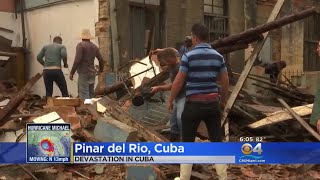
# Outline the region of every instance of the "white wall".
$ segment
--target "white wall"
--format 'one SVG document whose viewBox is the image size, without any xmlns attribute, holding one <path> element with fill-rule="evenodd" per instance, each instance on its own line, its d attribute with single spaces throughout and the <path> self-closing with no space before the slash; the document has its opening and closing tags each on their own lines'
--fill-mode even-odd
<svg viewBox="0 0 320 180">
<path fill-rule="evenodd" d="M 13 33 L 7 31 L 1 30 L 0 31 L 0 35 L 3 36 L 8 39 L 12 40 L 12 46 L 21 46 L 22 44 L 22 38 L 21 31 L 22 33 L 21 20 L 20 15 L 17 16 L 17 19 L 14 13 L 8 12 L 0 12 L 0 27 L 8 29 L 14 31 Z"/>
<path fill-rule="evenodd" d="M 95 24 L 98 20 L 98 0 L 84 0 L 82 1 L 65 3 L 30 11 L 27 11 L 25 17 L 27 41 L 27 45 L 30 52 L 27 65 L 28 63 L 27 71 L 29 72 L 28 77 L 29 78 L 42 71 L 43 68 L 36 59 L 37 54 L 44 45 L 51 43 L 54 36 L 59 35 L 63 38 L 63 43 L 67 48 L 69 68 L 71 70 L 75 54 L 75 50 L 77 43 L 81 41 L 80 36 L 81 31 L 84 27 L 90 29 L 92 35 L 95 35 Z M 70 94 L 74 97 L 78 95 L 77 90 L 77 85 L 76 81 L 69 81 L 69 71 L 68 69 L 63 69 Z M 33 89 L 33 93 L 43 96 L 45 95 L 45 87 L 42 78 L 35 85 Z M 54 96 L 57 95 L 61 96 L 60 91 L 56 85 L 54 85 Z M 97 45 L 97 37 L 93 42 Z M 77 81 L 77 72 L 74 77 Z"/>
</svg>

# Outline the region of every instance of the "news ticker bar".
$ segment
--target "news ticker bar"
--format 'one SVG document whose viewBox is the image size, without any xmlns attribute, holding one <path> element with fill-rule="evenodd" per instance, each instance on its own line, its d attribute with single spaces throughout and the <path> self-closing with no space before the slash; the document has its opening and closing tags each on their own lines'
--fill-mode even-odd
<svg viewBox="0 0 320 180">
<path fill-rule="evenodd" d="M 71 163 L 78 164 L 83 164 L 87 163 L 98 164 L 104 163 L 105 164 L 123 164 L 121 163 L 128 164 L 177 164 L 181 163 L 186 164 L 192 164 L 196 162 L 198 164 L 232 164 L 236 162 L 236 160 L 235 156 L 74 156 L 73 158 L 73 162 Z"/>
<path fill-rule="evenodd" d="M 97 162 L 102 163 L 130 163 L 129 160 L 133 163 L 138 163 L 142 161 L 150 163 L 186 163 L 191 162 L 195 164 L 214 163 L 255 164 L 320 164 L 320 143 L 230 143 L 171 143 L 117 142 L 101 142 L 99 143 L 73 143 L 60 147 L 61 151 L 56 151 L 48 155 L 38 154 L 42 151 L 40 146 L 31 146 L 24 143 L 0 143 L 0 164 L 13 164 L 36 163 L 93 163 Z M 130 157 L 132 158 L 121 160 L 111 159 L 102 159 L 110 157 Z M 95 157 L 95 159 L 89 159 L 88 157 Z M 77 149 L 74 147 L 78 144 Z M 82 157 L 87 157 L 86 160 Z"/>
</svg>

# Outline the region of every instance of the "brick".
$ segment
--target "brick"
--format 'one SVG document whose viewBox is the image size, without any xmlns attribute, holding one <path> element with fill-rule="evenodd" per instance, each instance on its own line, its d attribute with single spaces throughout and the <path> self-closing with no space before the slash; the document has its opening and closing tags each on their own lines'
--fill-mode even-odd
<svg viewBox="0 0 320 180">
<path fill-rule="evenodd" d="M 74 132 L 81 132 L 82 128 L 82 126 L 79 120 L 77 123 L 71 125 L 71 130 Z"/>
<path fill-rule="evenodd" d="M 104 118 L 100 118 L 97 120 L 97 124 L 94 130 L 94 134 L 95 138 L 101 141 L 106 142 L 133 142 L 137 140 L 138 133 L 137 129 L 131 127 L 119 121 L 115 120 L 110 117 L 102 117 Z"/>
<path fill-rule="evenodd" d="M 80 99 L 78 98 L 54 98 L 53 101 L 54 106 L 79 106 L 80 104 Z"/>
<path fill-rule="evenodd" d="M 126 165 L 126 180 L 156 180 L 158 176 L 158 173 L 156 168 L 153 167 L 155 166 L 149 165 Z"/>
<path fill-rule="evenodd" d="M 66 122 L 71 124 L 71 126 L 79 122 L 80 120 L 79 116 L 75 113 L 73 114 L 69 114 L 67 117 Z"/>
</svg>

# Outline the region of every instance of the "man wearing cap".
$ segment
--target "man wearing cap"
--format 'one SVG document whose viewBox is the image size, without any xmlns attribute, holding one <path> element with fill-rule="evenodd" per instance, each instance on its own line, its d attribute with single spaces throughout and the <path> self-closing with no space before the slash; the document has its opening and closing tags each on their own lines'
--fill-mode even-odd
<svg viewBox="0 0 320 180">
<path fill-rule="evenodd" d="M 40 64 L 44 66 L 43 75 L 44 82 L 46 91 L 46 97 L 52 97 L 53 91 L 53 82 L 55 82 L 59 88 L 61 92 L 63 97 L 69 97 L 66 81 L 63 73 L 61 69 L 61 60 L 63 60 L 64 66 L 66 68 L 68 68 L 67 59 L 67 53 L 66 49 L 64 45 L 62 45 L 62 38 L 58 36 L 57 36 L 53 38 L 53 43 L 45 46 L 43 47 L 37 56 L 37 59 Z"/>
<path fill-rule="evenodd" d="M 314 104 L 312 111 L 311 117 L 310 120 L 310 124 L 311 124 L 317 127 L 318 132 L 320 135 L 320 87 L 319 82 L 317 88 L 317 89 L 315 97 Z M 317 53 L 319 57 L 320 55 L 320 40 L 317 45 Z"/>
<path fill-rule="evenodd" d="M 181 56 L 186 53 L 192 49 L 192 40 L 191 36 L 187 36 L 185 39 L 185 44 L 181 47 L 179 51 L 180 55 Z"/>
<path fill-rule="evenodd" d="M 73 80 L 73 77 L 76 71 L 78 72 L 78 89 L 79 97 L 82 99 L 90 99 L 94 97 L 94 87 L 96 74 L 96 70 L 94 66 L 94 62 L 95 58 L 97 58 L 99 62 L 99 73 L 103 72 L 104 62 L 102 56 L 98 47 L 93 43 L 89 40 L 94 38 L 90 33 L 89 29 L 84 29 L 82 32 L 81 36 L 82 42 L 78 43 L 76 49 L 76 53 L 74 63 L 69 76 L 70 80 Z"/>
</svg>

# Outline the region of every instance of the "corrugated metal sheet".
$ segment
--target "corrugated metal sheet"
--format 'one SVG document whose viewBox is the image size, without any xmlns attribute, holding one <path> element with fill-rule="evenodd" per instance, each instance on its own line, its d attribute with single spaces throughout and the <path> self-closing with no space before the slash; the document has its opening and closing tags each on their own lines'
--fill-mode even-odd
<svg viewBox="0 0 320 180">
<path fill-rule="evenodd" d="M 132 106 L 129 108 L 129 114 L 135 118 L 136 119 L 148 124 L 155 125 L 162 125 L 168 122 L 171 116 L 171 113 L 169 113 L 166 107 L 166 102 L 163 103 L 159 102 L 145 102 L 142 106 L 138 107 Z M 164 96 L 166 100 L 167 98 L 168 100 L 168 92 L 165 92 Z M 159 95 L 156 95 L 152 98 L 157 100 L 159 99 Z"/>
</svg>

